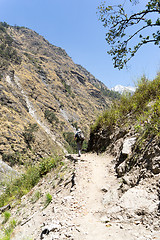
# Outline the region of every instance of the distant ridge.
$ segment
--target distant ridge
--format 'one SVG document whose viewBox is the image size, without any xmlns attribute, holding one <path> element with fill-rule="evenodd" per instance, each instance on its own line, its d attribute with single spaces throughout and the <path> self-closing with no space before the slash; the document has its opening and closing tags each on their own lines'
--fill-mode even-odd
<svg viewBox="0 0 160 240">
<path fill-rule="evenodd" d="M 136 89 L 135 87 L 129 86 L 125 87 L 127 86 L 117 85 L 115 87 L 111 88 L 112 91 L 119 92 L 121 94 L 125 92 L 127 92 L 134 93 Z"/>
</svg>

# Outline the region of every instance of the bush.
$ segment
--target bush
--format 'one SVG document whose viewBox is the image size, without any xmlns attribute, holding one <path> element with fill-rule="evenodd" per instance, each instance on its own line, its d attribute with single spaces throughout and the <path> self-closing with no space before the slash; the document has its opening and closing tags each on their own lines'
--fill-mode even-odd
<svg viewBox="0 0 160 240">
<path fill-rule="evenodd" d="M 153 103 L 152 102 L 152 107 L 149 107 L 149 109 L 146 109 L 144 113 L 139 116 L 138 121 L 139 124 L 136 125 L 136 129 L 139 133 L 143 134 L 145 138 L 155 136 L 160 137 L 160 98 Z"/>
<path fill-rule="evenodd" d="M 95 123 L 91 126 L 91 132 L 97 131 L 101 128 L 110 127 L 111 130 L 116 123 L 118 118 L 119 113 L 117 109 L 118 109 L 118 105 L 114 104 L 116 105 L 114 105 L 109 109 L 104 112 L 102 116 L 101 114 L 97 119 Z"/>
<path fill-rule="evenodd" d="M 6 30 L 2 23 L 0 23 L 0 32 L 6 32 Z"/>
<path fill-rule="evenodd" d="M 21 162 L 21 154 L 18 152 L 14 152 L 12 153 L 4 154 L 2 155 L 2 159 L 4 162 L 8 162 L 9 163 L 11 167 L 15 165 L 16 164 L 20 164 Z"/>
<path fill-rule="evenodd" d="M 49 172 L 52 168 L 55 168 L 58 164 L 58 159 L 56 158 L 48 157 L 50 158 L 45 158 L 44 160 L 40 162 L 39 167 L 39 172 L 40 176 L 42 176 Z"/>
<path fill-rule="evenodd" d="M 19 199 L 25 194 L 31 190 L 39 181 L 42 176 L 48 173 L 51 169 L 55 168 L 59 165 L 63 165 L 63 162 L 59 161 L 62 160 L 58 157 L 54 157 L 56 158 L 49 157 L 51 158 L 44 159 L 39 163 L 35 164 L 37 165 L 30 166 L 27 168 L 26 173 L 15 179 L 6 186 L 6 188 L 5 192 L 1 195 L 0 196 L 0 207 L 4 206 L 6 204 L 14 199 Z"/>
<path fill-rule="evenodd" d="M 24 132 L 22 134 L 24 137 L 25 142 L 27 143 L 28 147 L 31 147 L 31 142 L 32 144 L 35 140 L 34 131 L 35 133 L 38 129 L 38 125 L 36 124 L 31 124 L 31 123 L 26 127 L 25 125 L 24 130 Z"/>
<path fill-rule="evenodd" d="M 34 195 L 31 200 L 32 203 L 36 203 L 40 198 L 41 196 L 41 192 L 40 191 L 36 191 Z"/>
<path fill-rule="evenodd" d="M 2 240 L 10 240 L 11 235 L 13 231 L 16 226 L 16 221 L 13 219 L 14 220 L 10 221 L 9 226 L 3 230 L 5 235 L 0 239 Z"/>
<path fill-rule="evenodd" d="M 120 100 L 112 104 L 111 108 L 105 111 L 103 115 L 99 116 L 94 125 L 91 126 L 91 132 L 93 134 L 101 129 L 101 128 L 106 129 L 106 128 L 112 130 L 116 124 L 119 128 L 120 127 L 125 124 L 129 124 L 128 123 L 130 115 L 132 117 L 131 121 L 134 122 L 138 121 L 141 122 L 141 126 L 136 125 L 136 129 L 142 130 L 146 132 L 146 134 L 152 135 L 154 134 L 159 136 L 160 122 L 159 120 L 160 118 L 160 75 L 159 73 L 156 78 L 152 81 L 150 81 L 143 76 L 137 85 L 137 89 L 133 95 L 127 94 L 122 95 Z M 150 107 L 146 107 L 151 103 L 152 103 Z"/>
<path fill-rule="evenodd" d="M 3 224 L 5 224 L 9 219 L 11 215 L 11 213 L 7 211 L 6 211 L 1 215 L 5 218 L 4 219 L 2 223 Z"/>
<path fill-rule="evenodd" d="M 62 81 L 61 81 L 65 89 L 65 93 L 66 91 L 70 96 L 72 93 L 71 86 L 67 84 L 63 79 Z M 72 96 L 73 98 L 73 95 Z"/>
<path fill-rule="evenodd" d="M 48 193 L 47 192 L 45 201 L 44 206 L 45 208 L 49 205 L 52 200 L 52 196 Z"/>
<path fill-rule="evenodd" d="M 52 124 L 54 120 L 57 124 L 59 121 L 54 112 L 52 111 L 54 110 L 50 110 L 46 109 L 44 114 L 46 119 Z"/>
<path fill-rule="evenodd" d="M 10 26 L 5 22 L 0 22 L 0 26 L 4 26 L 2 27 L 7 28 Z"/>
</svg>

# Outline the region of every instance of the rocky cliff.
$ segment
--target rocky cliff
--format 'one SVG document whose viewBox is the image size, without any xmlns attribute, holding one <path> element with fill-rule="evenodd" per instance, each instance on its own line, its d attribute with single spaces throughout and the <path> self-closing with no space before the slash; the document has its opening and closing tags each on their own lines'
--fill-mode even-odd
<svg viewBox="0 0 160 240">
<path fill-rule="evenodd" d="M 0 58 L 1 62 L 0 71 L 0 129 L 1 133 L 0 138 L 0 153 L 3 159 L 12 163 L 21 162 L 29 158 L 37 159 L 52 154 L 60 153 L 66 149 L 68 145 L 63 136 L 65 132 L 74 132 L 76 126 L 80 126 L 85 133 L 87 139 L 89 132 L 89 127 L 99 112 L 103 111 L 111 102 L 108 97 L 101 92 L 102 88 L 108 90 L 107 87 L 81 66 L 74 63 L 64 50 L 51 44 L 41 36 L 32 30 L 22 27 L 12 27 L 4 23 L 0 23 Z"/>
</svg>

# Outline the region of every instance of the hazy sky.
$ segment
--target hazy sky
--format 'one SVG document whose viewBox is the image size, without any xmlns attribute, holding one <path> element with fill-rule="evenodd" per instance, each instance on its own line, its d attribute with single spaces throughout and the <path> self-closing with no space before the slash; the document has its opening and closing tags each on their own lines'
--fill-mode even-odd
<svg viewBox="0 0 160 240">
<path fill-rule="evenodd" d="M 83 66 L 91 73 L 108 87 L 110 88 L 118 84 L 129 86 L 134 86 L 134 84 L 144 73 L 149 79 L 153 79 L 160 70 L 160 48 L 151 44 L 144 46 L 128 64 L 128 69 L 120 70 L 114 68 L 112 63 L 111 56 L 106 53 L 109 48 L 105 40 L 105 29 L 100 21 L 98 21 L 97 8 L 101 2 L 100 0 L 27 0 L 0 0 L 0 21 L 4 22 L 4 21 L 11 25 L 25 26 L 35 31 L 47 39 L 51 43 L 66 50 L 67 54 L 72 58 L 74 62 Z M 114 1 L 108 0 L 109 3 L 118 2 L 125 2 L 123 1 Z M 147 1 L 143 0 L 143 3 Z"/>
</svg>

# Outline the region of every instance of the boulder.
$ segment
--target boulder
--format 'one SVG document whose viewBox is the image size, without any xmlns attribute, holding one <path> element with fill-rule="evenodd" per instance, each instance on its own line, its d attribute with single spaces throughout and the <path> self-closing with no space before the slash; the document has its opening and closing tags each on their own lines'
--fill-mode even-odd
<svg viewBox="0 0 160 240">
<path fill-rule="evenodd" d="M 151 192 L 148 192 L 147 189 L 143 189 L 139 186 L 137 186 L 135 187 L 130 189 L 122 195 L 122 196 L 119 203 L 120 203 L 120 206 L 133 212 L 134 213 L 142 211 L 149 213 L 155 212 L 158 207 L 158 196 Z"/>
<path fill-rule="evenodd" d="M 132 153 L 132 149 L 136 141 L 136 137 L 128 137 L 130 138 L 126 138 L 123 143 L 122 154 L 130 155 Z"/>
</svg>

